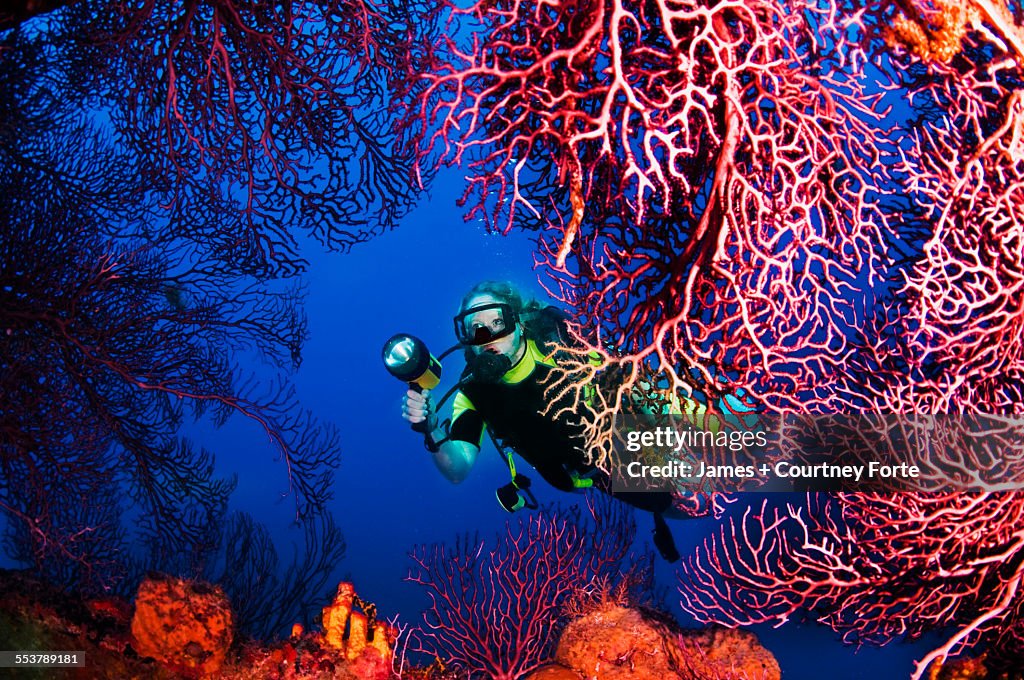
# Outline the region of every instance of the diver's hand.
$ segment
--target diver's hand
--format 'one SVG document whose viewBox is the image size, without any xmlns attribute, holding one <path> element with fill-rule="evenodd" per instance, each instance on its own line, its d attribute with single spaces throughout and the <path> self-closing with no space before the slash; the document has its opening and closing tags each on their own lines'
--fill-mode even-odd
<svg viewBox="0 0 1024 680">
<path fill-rule="evenodd" d="M 413 425 L 426 422 L 425 431 L 431 432 L 437 427 L 437 419 L 433 402 L 428 389 L 421 392 L 409 389 L 403 398 L 402 417 Z"/>
</svg>

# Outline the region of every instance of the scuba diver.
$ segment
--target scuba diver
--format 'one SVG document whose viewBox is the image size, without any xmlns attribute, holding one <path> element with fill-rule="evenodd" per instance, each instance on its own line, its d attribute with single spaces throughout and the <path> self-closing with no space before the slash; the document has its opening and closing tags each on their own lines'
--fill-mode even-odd
<svg viewBox="0 0 1024 680">
<path fill-rule="evenodd" d="M 584 428 L 577 419 L 544 415 L 563 411 L 562 405 L 549 403 L 545 398 L 546 379 L 556 366 L 555 346 L 571 344 L 564 312 L 533 300 L 526 302 L 513 285 L 506 282 L 483 281 L 467 293 L 453 322 L 459 346 L 464 347 L 467 366 L 457 385 L 450 420 L 440 423 L 431 390 L 412 385 L 403 398 L 402 417 L 425 436 L 425 445 L 441 473 L 454 484 L 466 479 L 482 447 L 485 430 L 489 430 L 500 453 L 505 454 L 513 481 L 497 491 L 498 501 L 510 512 L 522 507 L 537 508 L 528 477 L 516 472 L 512 450 L 529 463 L 552 486 L 564 492 L 593 487 L 639 509 L 653 513 L 655 522 L 654 543 L 664 558 L 675 563 L 680 557 L 664 518 L 683 518 L 692 516 L 675 509 L 672 494 L 666 491 L 613 492 L 609 474 L 586 461 Z"/>
</svg>

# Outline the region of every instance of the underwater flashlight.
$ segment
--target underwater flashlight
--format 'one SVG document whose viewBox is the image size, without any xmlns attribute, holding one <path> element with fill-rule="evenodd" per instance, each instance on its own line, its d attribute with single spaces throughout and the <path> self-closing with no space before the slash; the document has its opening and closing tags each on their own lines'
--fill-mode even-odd
<svg viewBox="0 0 1024 680">
<path fill-rule="evenodd" d="M 397 378 L 408 383 L 412 389 L 424 390 L 436 387 L 440 381 L 442 368 L 439 360 L 431 354 L 423 341 L 409 334 L 398 334 L 387 340 L 382 352 L 382 357 L 388 371 Z"/>
<path fill-rule="evenodd" d="M 409 334 L 396 334 L 385 343 L 382 352 L 382 357 L 386 368 L 391 375 L 408 384 L 411 389 L 418 391 L 432 389 L 440 383 L 442 369 L 440 361 L 431 354 L 423 341 Z M 425 426 L 425 422 L 413 424 L 413 430 L 422 431 Z"/>
</svg>

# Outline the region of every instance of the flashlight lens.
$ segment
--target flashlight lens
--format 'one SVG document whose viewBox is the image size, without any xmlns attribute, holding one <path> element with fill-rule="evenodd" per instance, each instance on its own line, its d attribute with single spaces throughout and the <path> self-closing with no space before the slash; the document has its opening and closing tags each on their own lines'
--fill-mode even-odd
<svg viewBox="0 0 1024 680">
<path fill-rule="evenodd" d="M 384 358 L 385 362 L 390 369 L 395 369 L 399 370 L 408 363 L 413 362 L 417 359 L 418 355 L 416 344 L 411 338 L 406 337 L 401 339 L 387 349 Z"/>
<path fill-rule="evenodd" d="M 410 335 L 400 334 L 391 338 L 385 345 L 382 353 L 382 357 L 386 368 L 394 377 L 407 382 L 416 381 L 429 367 L 429 356 L 428 351 L 422 341 Z"/>
</svg>

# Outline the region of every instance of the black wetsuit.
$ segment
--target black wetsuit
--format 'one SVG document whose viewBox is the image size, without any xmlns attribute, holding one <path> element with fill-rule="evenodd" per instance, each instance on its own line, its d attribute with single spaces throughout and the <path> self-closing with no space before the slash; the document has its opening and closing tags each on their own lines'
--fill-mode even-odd
<svg viewBox="0 0 1024 680">
<path fill-rule="evenodd" d="M 456 397 L 456 408 L 448 438 L 480 445 L 484 427 L 533 466 L 546 481 L 559 490 L 570 491 L 575 489 L 572 472 L 592 478 L 596 487 L 635 507 L 660 514 L 672 506 L 672 495 L 667 492 L 612 492 L 610 480 L 607 474 L 586 463 L 584 432 L 580 417 L 568 414 L 578 413 L 573 404 L 551 404 L 545 398 L 545 388 L 554 365 L 540 344 L 528 339 L 524 357 L 506 373 L 502 381 L 485 383 L 476 381 L 468 373 L 459 384 L 462 397 Z M 546 413 L 563 413 L 555 419 Z M 554 307 L 549 314 L 561 314 Z"/>
</svg>

